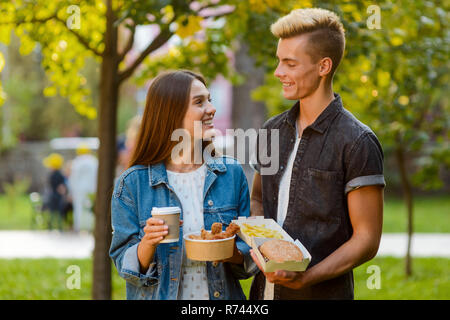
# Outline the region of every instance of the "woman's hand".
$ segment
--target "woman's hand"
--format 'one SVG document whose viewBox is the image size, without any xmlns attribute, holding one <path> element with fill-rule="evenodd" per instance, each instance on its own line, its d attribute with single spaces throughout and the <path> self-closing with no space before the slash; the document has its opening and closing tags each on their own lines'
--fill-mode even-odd
<svg viewBox="0 0 450 320">
<path fill-rule="evenodd" d="M 146 221 L 146 225 L 143 229 L 145 233 L 144 237 L 141 239 L 141 243 L 144 247 L 151 248 L 155 249 L 168 233 L 168 226 L 164 224 L 164 221 L 160 219 L 151 217 Z"/>
<path fill-rule="evenodd" d="M 149 267 L 150 263 L 153 259 L 155 252 L 156 248 L 163 239 L 168 233 L 168 226 L 164 224 L 163 220 L 151 217 L 146 221 L 146 225 L 143 230 L 144 230 L 145 234 L 138 246 L 137 252 L 140 265 L 141 269 L 141 273 L 146 273 Z"/>
<path fill-rule="evenodd" d="M 153 259 L 155 252 L 156 248 L 168 233 L 168 226 L 164 224 L 164 221 L 160 219 L 151 217 L 146 221 L 146 225 L 143 230 L 144 230 L 145 234 L 138 246 L 138 258 L 141 267 L 141 271 L 144 273 L 148 270 L 150 263 Z M 180 219 L 180 225 L 182 225 L 182 221 Z"/>
</svg>

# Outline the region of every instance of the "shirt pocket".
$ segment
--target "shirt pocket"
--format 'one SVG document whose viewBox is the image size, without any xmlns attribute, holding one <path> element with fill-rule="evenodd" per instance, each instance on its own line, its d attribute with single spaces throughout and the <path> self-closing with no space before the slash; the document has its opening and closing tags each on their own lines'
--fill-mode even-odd
<svg viewBox="0 0 450 320">
<path fill-rule="evenodd" d="M 302 184 L 298 195 L 301 200 L 302 213 L 313 219 L 328 222 L 340 220 L 340 211 L 342 211 L 344 200 L 344 189 L 343 185 L 344 181 L 344 176 L 343 172 L 337 171 L 331 171 L 313 168 L 308 168 L 305 175 L 304 174 Z"/>
</svg>

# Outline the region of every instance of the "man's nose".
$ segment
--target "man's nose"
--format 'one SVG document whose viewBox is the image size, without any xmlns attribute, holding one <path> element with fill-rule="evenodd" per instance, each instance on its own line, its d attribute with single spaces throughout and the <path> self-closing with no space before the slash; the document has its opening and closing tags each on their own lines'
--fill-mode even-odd
<svg viewBox="0 0 450 320">
<path fill-rule="evenodd" d="M 278 78 L 281 78 L 284 74 L 282 70 L 282 68 L 280 62 L 277 66 L 277 67 L 274 72 L 274 76 Z"/>
</svg>

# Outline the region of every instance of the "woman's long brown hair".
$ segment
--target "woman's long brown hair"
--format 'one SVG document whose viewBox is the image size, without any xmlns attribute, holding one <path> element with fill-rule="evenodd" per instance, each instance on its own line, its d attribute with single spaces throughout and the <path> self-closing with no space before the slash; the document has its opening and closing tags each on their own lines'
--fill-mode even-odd
<svg viewBox="0 0 450 320">
<path fill-rule="evenodd" d="M 128 167 L 139 164 L 147 165 L 154 164 L 169 159 L 173 148 L 178 142 L 176 141 L 171 141 L 172 132 L 176 129 L 183 127 L 183 120 L 189 106 L 190 94 L 192 82 L 196 79 L 200 81 L 206 86 L 206 82 L 202 76 L 191 71 L 184 70 L 166 72 L 159 75 L 152 82 L 148 90 L 145 109 L 135 145 Z"/>
</svg>

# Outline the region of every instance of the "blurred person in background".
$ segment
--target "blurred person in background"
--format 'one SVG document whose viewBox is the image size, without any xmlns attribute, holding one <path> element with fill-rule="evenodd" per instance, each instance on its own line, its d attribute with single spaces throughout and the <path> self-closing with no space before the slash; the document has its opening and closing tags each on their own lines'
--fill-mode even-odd
<svg viewBox="0 0 450 320">
<path fill-rule="evenodd" d="M 43 165 L 51 170 L 48 177 L 48 183 L 49 191 L 45 201 L 44 202 L 44 209 L 50 210 L 50 216 L 48 222 L 48 227 L 50 230 L 54 228 L 56 223 L 59 230 L 63 231 L 63 222 L 65 217 L 64 208 L 66 207 L 68 190 L 67 187 L 66 180 L 61 170 L 64 163 L 64 159 L 59 153 L 52 153 L 43 160 Z"/>
<path fill-rule="evenodd" d="M 72 161 L 71 172 L 69 179 L 69 188 L 72 196 L 73 212 L 73 229 L 76 233 L 82 230 L 92 231 L 94 218 L 92 210 L 93 204 L 93 197 L 96 191 L 97 181 L 98 160 L 91 152 L 88 146 L 81 143 L 77 149 L 77 157 Z"/>
</svg>

